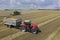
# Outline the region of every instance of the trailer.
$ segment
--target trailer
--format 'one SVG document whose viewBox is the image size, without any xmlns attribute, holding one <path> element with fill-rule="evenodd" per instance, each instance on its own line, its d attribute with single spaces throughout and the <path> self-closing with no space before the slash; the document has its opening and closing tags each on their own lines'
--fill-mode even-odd
<svg viewBox="0 0 60 40">
<path fill-rule="evenodd" d="M 8 19 L 4 20 L 4 25 L 6 25 L 8 27 L 13 28 L 11 27 L 19 28 L 21 23 L 21 19 L 17 19 L 11 18 L 6 18 Z"/>
</svg>

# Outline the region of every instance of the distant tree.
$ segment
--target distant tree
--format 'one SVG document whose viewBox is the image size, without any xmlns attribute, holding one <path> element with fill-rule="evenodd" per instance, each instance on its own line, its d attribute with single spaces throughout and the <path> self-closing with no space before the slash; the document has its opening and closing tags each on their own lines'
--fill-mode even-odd
<svg viewBox="0 0 60 40">
<path fill-rule="evenodd" d="M 8 11 L 10 9 L 5 9 L 5 11 Z"/>
</svg>

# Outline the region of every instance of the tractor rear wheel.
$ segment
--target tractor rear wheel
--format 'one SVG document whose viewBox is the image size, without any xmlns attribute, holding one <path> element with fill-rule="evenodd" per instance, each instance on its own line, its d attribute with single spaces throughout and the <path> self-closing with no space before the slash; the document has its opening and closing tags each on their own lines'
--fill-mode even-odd
<svg viewBox="0 0 60 40">
<path fill-rule="evenodd" d="M 33 34 L 37 34 L 38 32 L 38 30 L 36 29 L 31 29 L 31 31 Z"/>
</svg>

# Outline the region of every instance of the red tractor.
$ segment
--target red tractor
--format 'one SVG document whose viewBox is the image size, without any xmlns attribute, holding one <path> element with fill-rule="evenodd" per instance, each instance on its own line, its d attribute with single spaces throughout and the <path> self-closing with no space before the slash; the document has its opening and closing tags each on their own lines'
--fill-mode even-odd
<svg viewBox="0 0 60 40">
<path fill-rule="evenodd" d="M 34 34 L 38 34 L 36 33 L 41 32 L 39 29 L 37 24 L 32 24 L 30 20 L 25 20 L 23 24 L 19 25 L 22 27 L 20 28 L 22 32 L 28 32 L 26 31 L 31 32 Z"/>
</svg>

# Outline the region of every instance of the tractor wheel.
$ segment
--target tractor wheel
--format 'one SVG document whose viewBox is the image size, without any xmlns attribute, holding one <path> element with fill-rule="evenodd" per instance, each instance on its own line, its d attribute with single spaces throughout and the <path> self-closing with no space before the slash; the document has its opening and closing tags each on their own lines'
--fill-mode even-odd
<svg viewBox="0 0 60 40">
<path fill-rule="evenodd" d="M 37 34 L 39 32 L 35 29 L 31 29 L 31 31 L 33 34 Z"/>
<path fill-rule="evenodd" d="M 20 27 L 20 29 L 22 32 L 26 32 L 26 29 L 24 27 Z"/>
<path fill-rule="evenodd" d="M 12 28 L 12 26 L 10 25 L 7 26 L 10 28 Z"/>
<path fill-rule="evenodd" d="M 8 27 L 7 23 L 6 25 L 5 23 L 4 25 Z"/>
<path fill-rule="evenodd" d="M 12 26 L 10 25 L 5 24 L 7 27 L 12 28 Z"/>
</svg>

